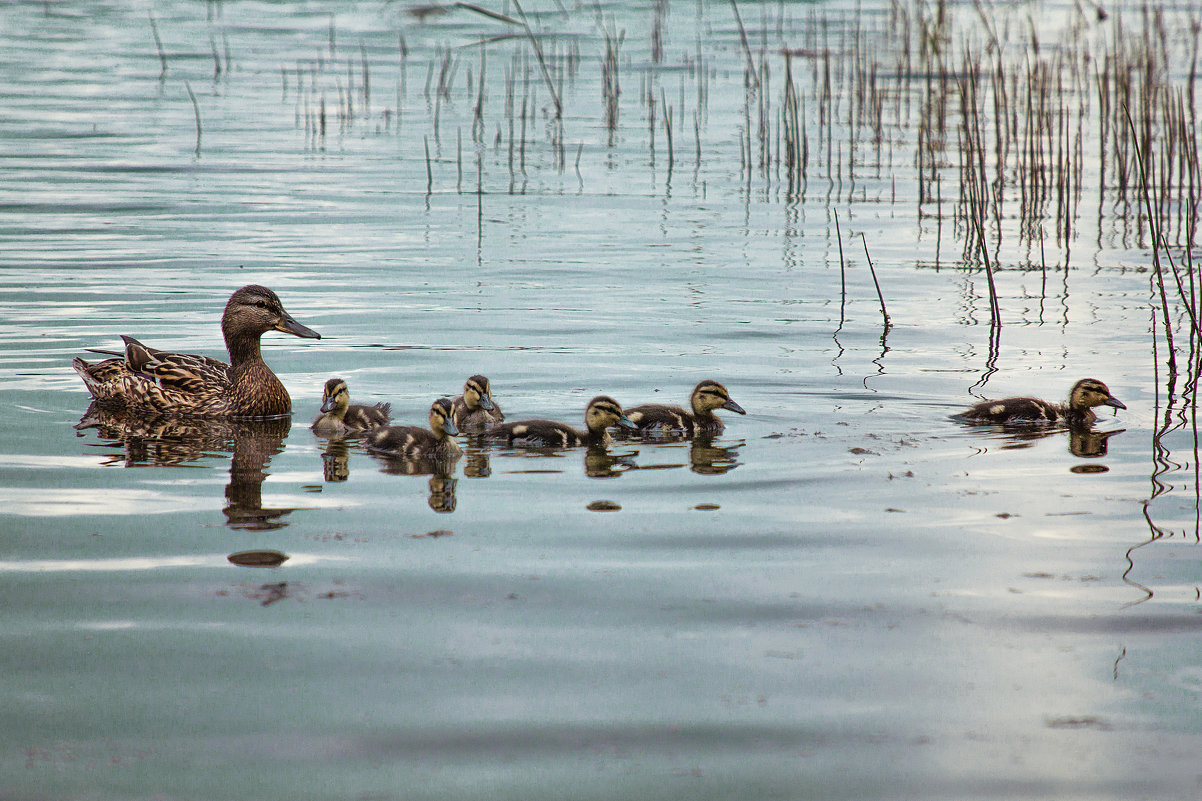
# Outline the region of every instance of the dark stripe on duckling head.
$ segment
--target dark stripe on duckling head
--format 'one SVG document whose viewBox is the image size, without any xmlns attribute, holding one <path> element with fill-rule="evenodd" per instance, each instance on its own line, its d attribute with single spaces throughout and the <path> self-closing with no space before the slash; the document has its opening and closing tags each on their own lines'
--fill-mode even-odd
<svg viewBox="0 0 1202 801">
<path fill-rule="evenodd" d="M 1126 409 L 1125 405 L 1120 401 L 1112 396 L 1107 386 L 1097 379 L 1087 378 L 1077 381 L 1070 394 L 1069 406 L 1074 410 L 1082 411 L 1096 406 L 1105 405 L 1118 409 Z"/>
<path fill-rule="evenodd" d="M 337 378 L 331 378 L 325 383 L 323 391 L 323 401 L 320 410 L 323 413 L 327 413 L 335 409 L 338 404 L 338 396 L 349 391 L 344 380 Z"/>
<path fill-rule="evenodd" d="M 636 429 L 636 425 L 627 418 L 618 402 L 607 396 L 597 396 L 588 403 L 585 415 L 587 428 L 592 432 L 603 432 L 608 426 L 619 425 L 627 428 Z"/>
<path fill-rule="evenodd" d="M 464 389 L 464 400 L 469 409 L 476 407 L 482 408 L 491 412 L 495 407 L 491 399 L 491 392 L 489 379 L 482 375 L 474 375 L 467 380 Z M 474 397 L 474 403 L 468 403 L 469 397 Z"/>
<path fill-rule="evenodd" d="M 711 380 L 706 380 L 699 383 L 694 389 L 692 404 L 696 413 L 706 412 L 721 408 L 741 414 L 746 414 L 745 410 L 731 398 L 727 389 L 721 383 Z"/>
<path fill-rule="evenodd" d="M 431 429 L 436 433 L 444 433 L 451 436 L 457 435 L 459 431 L 453 419 L 453 404 L 448 398 L 440 398 L 433 403 L 430 409 L 429 417 Z"/>
</svg>

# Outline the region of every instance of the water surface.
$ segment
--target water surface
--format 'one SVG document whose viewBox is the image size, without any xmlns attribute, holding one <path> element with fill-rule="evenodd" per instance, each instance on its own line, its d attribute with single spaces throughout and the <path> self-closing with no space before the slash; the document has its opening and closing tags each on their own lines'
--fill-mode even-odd
<svg viewBox="0 0 1202 801">
<path fill-rule="evenodd" d="M 943 151 L 943 203 L 919 205 L 915 144 L 926 84 L 914 75 L 881 70 L 893 98 L 883 148 L 839 122 L 825 141 L 819 121 L 821 45 L 844 71 L 862 51 L 895 65 L 897 22 L 884 4 L 739 4 L 762 88 L 749 89 L 739 27 L 726 3 L 528 8 L 564 110 L 560 122 L 528 39 L 512 26 L 466 10 L 418 19 L 402 3 L 60 3 L 10 5 L 0 51 L 0 357 L 3 400 L 0 681 L 0 794 L 13 798 L 1158 798 L 1193 797 L 1199 726 L 1196 454 L 1185 314 L 1174 304 L 1182 375 L 1170 379 L 1146 241 L 1133 234 L 1134 210 L 1098 197 L 1099 168 L 1088 164 L 1071 248 L 1057 242 L 1050 216 L 1044 254 L 1018 236 L 1015 205 L 995 254 L 1003 325 L 992 347 L 988 292 L 981 264 L 966 260 L 954 210 L 955 144 Z M 710 441 L 618 441 L 605 452 L 532 453 L 471 443 L 450 474 L 421 473 L 309 432 L 326 378 L 345 377 L 357 402 L 391 401 L 398 422 L 421 424 L 434 397 L 458 394 L 471 374 L 486 373 L 509 418 L 550 417 L 580 424 L 589 397 L 682 404 L 700 378 L 721 379 L 748 413 Z M 90 402 L 69 361 L 129 334 L 159 348 L 220 355 L 219 310 L 236 287 L 268 284 L 320 342 L 267 334 L 264 355 L 294 397 L 292 424 L 227 426 L 107 420 L 77 431 Z M 946 416 L 978 398 L 1030 393 L 1057 398 L 1085 374 L 1104 379 L 1129 410 L 1102 417 L 1088 441 L 959 427 Z M 812 149 L 805 192 L 789 191 L 772 144 L 780 140 L 784 49 L 791 49 Z M 607 129 L 602 78 L 606 39 L 621 32 L 619 125 Z M 1083 24 L 1074 8 L 1047 7 L 1046 41 Z M 287 555 L 279 567 L 243 567 L 228 557 L 250 551 Z M 952 5 L 958 29 L 982 38 L 975 8 Z M 868 246 L 892 323 L 885 330 L 864 245 Z M 1088 28 L 1088 36 L 1113 36 L 1120 13 Z"/>
</svg>

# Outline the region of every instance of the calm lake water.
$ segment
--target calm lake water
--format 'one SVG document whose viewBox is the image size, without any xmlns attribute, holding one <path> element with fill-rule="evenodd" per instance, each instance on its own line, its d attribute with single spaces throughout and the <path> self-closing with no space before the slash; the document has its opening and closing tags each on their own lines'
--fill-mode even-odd
<svg viewBox="0 0 1202 801">
<path fill-rule="evenodd" d="M 1025 220 L 1013 199 L 991 231 L 1002 326 L 991 331 L 986 271 L 964 251 L 956 107 L 939 149 L 920 146 L 933 88 L 916 51 L 924 10 L 875 2 L 739 3 L 746 46 L 729 2 L 525 6 L 538 51 L 519 25 L 465 9 L 418 16 L 403 2 L 54 2 L 6 4 L 0 35 L 0 392 L 5 407 L 0 452 L 0 799 L 39 799 L 1196 798 L 1202 778 L 1202 620 L 1193 341 L 1182 302 L 1169 292 L 1179 375 L 1170 376 L 1160 298 L 1137 204 L 1117 202 L 1099 145 L 1095 64 L 1069 113 L 1083 153 L 1071 238 L 1057 238 L 1054 201 L 1045 211 L 1042 242 L 1016 233 Z M 618 441 L 606 451 L 523 452 L 470 442 L 451 475 L 425 475 L 309 432 L 327 377 L 345 377 L 356 402 L 391 401 L 397 422 L 423 425 L 432 399 L 457 394 L 470 374 L 485 373 L 509 418 L 551 417 L 581 424 L 586 401 L 604 392 L 624 403 L 683 403 L 700 378 L 718 378 L 745 409 L 719 437 L 691 442 Z M 266 335 L 264 356 L 293 394 L 292 424 L 223 426 L 101 418 L 78 430 L 90 400 L 69 362 L 128 333 L 158 348 L 223 356 L 218 316 L 231 291 L 247 283 L 267 284 L 321 341 Z M 1022 436 L 956 425 L 946 417 L 979 398 L 1028 393 L 1061 399 L 1085 375 L 1102 378 L 1129 409 L 1101 415 L 1093 438 Z M 1028 13 L 1040 20 L 1041 57 L 1143 36 L 1137 6 L 995 8 L 998 39 L 1026 48 Z M 784 50 L 789 52 L 808 144 L 804 187 L 787 178 Z M 950 4 L 947 46 L 988 53 L 989 35 L 973 4 Z M 1189 54 L 1188 9 L 1166 11 L 1167 46 Z M 934 164 L 939 201 L 920 200 L 919 166 Z M 1160 76 L 1178 90 L 1189 82 L 1188 56 Z M 246 551 L 287 555 L 282 565 L 250 568 Z M 881 134 L 847 120 L 878 107 Z M 866 247 L 893 325 L 884 330 Z"/>
</svg>

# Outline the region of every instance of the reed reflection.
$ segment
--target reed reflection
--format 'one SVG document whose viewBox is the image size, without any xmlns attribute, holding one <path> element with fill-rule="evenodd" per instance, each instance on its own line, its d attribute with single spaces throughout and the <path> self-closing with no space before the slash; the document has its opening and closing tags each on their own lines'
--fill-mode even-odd
<svg viewBox="0 0 1202 801">
<path fill-rule="evenodd" d="M 108 441 L 100 447 L 120 446 L 121 451 L 107 454 L 103 464 L 126 466 L 183 466 L 208 458 L 218 458 L 230 453 L 230 479 L 225 491 L 227 503 L 223 510 L 228 527 L 256 531 L 279 529 L 289 524 L 282 518 L 296 508 L 263 508 L 262 488 L 271 459 L 281 451 L 291 425 L 291 418 L 287 416 L 265 420 L 242 420 L 185 418 L 106 408 L 93 403 L 75 427 L 80 432 L 95 428 L 98 438 Z"/>
</svg>

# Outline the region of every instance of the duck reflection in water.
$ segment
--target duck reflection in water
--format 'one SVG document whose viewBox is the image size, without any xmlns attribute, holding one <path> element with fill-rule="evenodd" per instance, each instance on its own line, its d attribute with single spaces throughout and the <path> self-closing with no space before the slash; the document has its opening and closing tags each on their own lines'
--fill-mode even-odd
<svg viewBox="0 0 1202 801">
<path fill-rule="evenodd" d="M 733 470 L 743 463 L 737 458 L 739 449 L 745 445 L 745 440 L 739 439 L 727 444 L 716 444 L 719 435 L 702 433 L 694 437 L 690 444 L 690 468 L 692 472 L 704 475 L 719 475 Z"/>
<path fill-rule="evenodd" d="M 661 453 L 674 453 L 679 450 L 678 446 L 687 443 L 689 447 L 689 457 L 688 466 L 692 472 L 704 475 L 719 475 L 730 471 L 743 464 L 738 458 L 738 452 L 746 444 L 744 439 L 731 440 L 728 444 L 720 444 L 723 435 L 717 431 L 704 431 L 693 434 L 661 428 L 654 428 L 631 436 L 626 432 L 619 432 L 626 438 L 645 443 L 653 447 L 651 457 Z M 687 466 L 679 461 L 638 465 L 639 469 L 667 469 Z"/>
<path fill-rule="evenodd" d="M 75 427 L 79 432 L 95 428 L 98 438 L 108 441 L 99 447 L 121 446 L 122 452 L 108 454 L 104 463 L 129 467 L 152 465 L 185 465 L 205 459 L 231 454 L 230 479 L 225 492 L 227 504 L 223 510 L 230 528 L 253 530 L 274 530 L 288 525 L 282 518 L 295 508 L 263 508 L 261 494 L 271 458 L 282 451 L 292 420 L 287 416 L 263 420 L 245 420 L 190 418 L 148 414 L 104 407 L 93 403 Z"/>
<path fill-rule="evenodd" d="M 1057 426 L 1043 426 L 1019 428 L 999 425 L 985 429 L 992 435 L 1003 442 L 1002 448 L 1009 450 L 1029 448 L 1039 441 L 1052 436 L 1064 433 L 1068 433 L 1068 449 L 1075 456 L 1082 458 L 1097 458 L 1106 456 L 1108 452 L 1108 440 L 1113 436 L 1124 433 L 1126 429 L 1103 431 L 1097 431 L 1088 425 Z"/>
<path fill-rule="evenodd" d="M 322 454 L 323 470 L 323 480 L 329 483 L 347 482 L 350 473 L 349 466 L 349 457 L 350 449 L 346 440 L 339 438 L 328 439 Z"/>
<path fill-rule="evenodd" d="M 589 446 L 584 456 L 584 466 L 586 475 L 591 478 L 615 478 L 628 470 L 637 468 L 634 458 L 639 454 L 637 450 L 619 453 L 611 453 L 606 446 Z"/>
<path fill-rule="evenodd" d="M 457 503 L 456 493 L 457 481 L 453 476 L 460 454 L 447 454 L 435 457 L 399 457 L 372 451 L 372 455 L 380 464 L 381 472 L 392 475 L 403 475 L 407 476 L 426 475 L 430 477 L 428 483 L 428 504 L 433 511 L 441 513 L 449 513 L 455 510 Z"/>
</svg>

